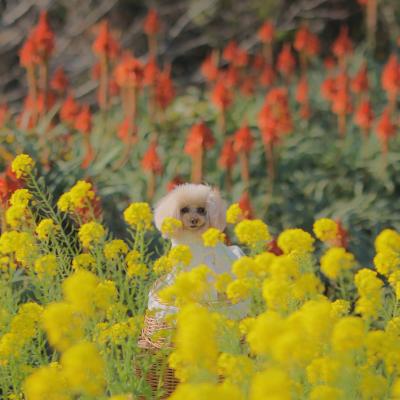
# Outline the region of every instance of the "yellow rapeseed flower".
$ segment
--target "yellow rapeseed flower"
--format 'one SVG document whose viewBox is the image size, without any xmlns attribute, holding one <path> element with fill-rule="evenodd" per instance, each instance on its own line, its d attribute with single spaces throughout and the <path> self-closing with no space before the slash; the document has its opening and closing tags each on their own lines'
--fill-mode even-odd
<svg viewBox="0 0 400 400">
<path fill-rule="evenodd" d="M 236 225 L 234 230 L 237 237 L 240 242 L 245 244 L 251 247 L 255 247 L 267 241 L 271 240 L 271 237 L 269 233 L 268 226 L 262 221 L 258 219 L 254 220 L 249 220 L 247 219 L 240 222 Z"/>
<path fill-rule="evenodd" d="M 171 264 L 175 266 L 176 265 L 182 264 L 186 266 L 188 266 L 190 263 L 192 259 L 192 254 L 189 246 L 185 245 L 178 245 L 173 247 L 172 247 L 168 254 L 168 258 Z"/>
<path fill-rule="evenodd" d="M 202 236 L 203 242 L 206 247 L 214 247 L 219 243 L 223 243 L 225 240 L 225 234 L 218 229 L 214 228 L 210 228 L 202 234 Z"/>
<path fill-rule="evenodd" d="M 315 240 L 309 233 L 301 229 L 288 229 L 284 231 L 278 236 L 277 243 L 280 249 L 286 254 L 298 254 L 311 253 L 314 249 L 313 244 Z"/>
<path fill-rule="evenodd" d="M 91 270 L 96 264 L 96 259 L 90 254 L 86 253 L 82 253 L 74 257 L 72 264 L 73 269 L 76 270 L 81 269 L 79 268 Z"/>
<path fill-rule="evenodd" d="M 106 259 L 109 260 L 115 260 L 117 259 L 119 255 L 125 255 L 128 251 L 128 245 L 122 240 L 117 239 L 109 242 L 104 245 L 104 254 Z"/>
<path fill-rule="evenodd" d="M 226 292 L 228 299 L 234 304 L 235 304 L 245 299 L 249 296 L 251 287 L 252 287 L 249 281 L 250 280 L 243 278 L 245 279 L 238 279 L 234 280 L 227 285 Z"/>
<path fill-rule="evenodd" d="M 292 400 L 291 389 L 291 381 L 286 371 L 275 367 L 271 367 L 261 372 L 257 373 L 252 377 L 249 400 L 271 399 L 288 400 Z"/>
<path fill-rule="evenodd" d="M 390 251 L 400 253 L 400 234 L 396 231 L 392 229 L 385 229 L 376 237 L 375 242 L 375 246 L 376 252 L 381 252 Z"/>
<path fill-rule="evenodd" d="M 234 203 L 227 209 L 226 214 L 226 219 L 227 223 L 231 224 L 235 224 L 237 223 L 244 218 L 244 216 L 243 212 L 238 203 Z"/>
<path fill-rule="evenodd" d="M 50 276 L 55 276 L 57 272 L 57 260 L 55 255 L 53 254 L 48 254 L 41 257 L 36 260 L 34 265 L 34 269 L 40 279 L 42 279 L 47 276 L 52 277 Z"/>
<path fill-rule="evenodd" d="M 92 184 L 86 181 L 80 180 L 70 189 L 69 193 L 71 201 L 76 208 L 83 208 L 89 201 L 94 199 L 95 195 L 94 191 L 92 189 Z"/>
<path fill-rule="evenodd" d="M 55 224 L 53 220 L 51 218 L 47 218 L 40 221 L 35 230 L 40 240 L 47 240 L 51 234 L 55 233 L 58 229 L 59 231 L 59 226 Z"/>
<path fill-rule="evenodd" d="M 153 218 L 152 212 L 150 207 L 148 203 L 142 202 L 137 202 L 131 204 L 123 213 L 125 221 L 132 227 L 139 230 L 142 229 L 150 229 L 152 225 L 151 225 Z"/>
<path fill-rule="evenodd" d="M 333 247 L 326 252 L 321 258 L 321 271 L 329 278 L 333 280 L 337 279 L 344 271 L 349 270 L 355 266 L 355 260 L 354 255 L 348 252 L 342 247 Z"/>
<path fill-rule="evenodd" d="M 26 398 L 30 400 L 43 400 L 45 399 L 70 400 L 71 396 L 67 382 L 62 372 L 57 363 L 51 363 L 50 365 L 42 366 L 35 370 L 24 382 L 24 393 Z"/>
<path fill-rule="evenodd" d="M 321 218 L 314 222 L 313 229 L 314 233 L 318 239 L 319 239 L 324 242 L 327 241 L 332 240 L 336 238 L 339 232 L 338 225 L 334 220 L 327 218 Z"/>
<path fill-rule="evenodd" d="M 27 189 L 16 189 L 10 198 L 10 204 L 14 206 L 18 206 L 27 207 L 29 203 L 33 196 L 32 195 Z"/>
<path fill-rule="evenodd" d="M 352 316 L 348 316 L 340 319 L 335 325 L 333 329 L 331 341 L 333 346 L 333 350 L 340 352 L 346 352 L 352 350 L 359 349 L 363 344 L 365 336 L 365 326 L 363 320 L 360 318 Z"/>
<path fill-rule="evenodd" d="M 99 243 L 103 239 L 105 235 L 105 231 L 102 225 L 94 221 L 92 221 L 82 225 L 79 230 L 78 235 L 80 240 L 82 244 L 85 248 L 91 248 L 95 244 Z"/>
<path fill-rule="evenodd" d="M 13 161 L 11 167 L 12 171 L 15 173 L 17 178 L 20 178 L 27 175 L 31 172 L 34 167 L 35 164 L 33 160 L 29 155 L 25 154 L 19 154 Z"/>
<path fill-rule="evenodd" d="M 182 221 L 172 217 L 166 217 L 163 221 L 161 227 L 161 231 L 164 235 L 168 236 L 172 236 L 176 234 L 183 226 Z"/>
<path fill-rule="evenodd" d="M 61 363 L 63 374 L 66 379 L 70 389 L 73 393 L 88 396 L 98 397 L 102 395 L 106 385 L 105 374 L 105 363 L 94 343 L 83 341 L 66 350 L 61 357 Z"/>
</svg>

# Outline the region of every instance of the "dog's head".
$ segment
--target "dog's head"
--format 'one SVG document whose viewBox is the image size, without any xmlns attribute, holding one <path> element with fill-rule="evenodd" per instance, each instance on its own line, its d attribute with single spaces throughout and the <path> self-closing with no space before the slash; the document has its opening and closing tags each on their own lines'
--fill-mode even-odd
<svg viewBox="0 0 400 400">
<path fill-rule="evenodd" d="M 156 228 L 161 231 L 161 226 L 164 219 L 168 217 L 176 218 L 182 222 L 183 227 L 177 235 L 187 232 L 198 234 L 205 232 L 208 228 L 214 227 L 224 231 L 226 224 L 226 204 L 222 199 L 218 190 L 209 186 L 201 184 L 188 184 L 179 185 L 159 201 L 155 207 L 154 216 Z"/>
</svg>

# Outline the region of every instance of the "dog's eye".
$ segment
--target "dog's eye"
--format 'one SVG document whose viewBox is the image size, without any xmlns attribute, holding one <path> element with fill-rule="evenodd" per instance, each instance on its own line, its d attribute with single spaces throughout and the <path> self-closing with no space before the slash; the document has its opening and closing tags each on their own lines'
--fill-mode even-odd
<svg viewBox="0 0 400 400">
<path fill-rule="evenodd" d="M 197 213 L 200 215 L 205 215 L 206 213 L 206 209 L 204 207 L 201 207 L 197 208 Z"/>
<path fill-rule="evenodd" d="M 183 214 L 188 213 L 189 212 L 189 208 L 188 207 L 184 207 L 179 211 Z"/>
</svg>

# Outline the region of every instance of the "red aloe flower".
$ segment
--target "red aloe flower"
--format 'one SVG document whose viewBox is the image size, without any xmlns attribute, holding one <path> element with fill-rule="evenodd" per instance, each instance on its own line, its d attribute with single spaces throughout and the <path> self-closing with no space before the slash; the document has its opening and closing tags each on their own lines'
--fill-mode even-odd
<svg viewBox="0 0 400 400">
<path fill-rule="evenodd" d="M 223 80 L 219 80 L 215 85 L 213 90 L 211 99 L 213 103 L 217 108 L 219 110 L 223 112 L 230 106 L 233 100 L 233 95 L 231 91 Z"/>
<path fill-rule="evenodd" d="M 114 71 L 115 80 L 120 87 L 132 87 L 136 88 L 141 87 L 143 82 L 144 72 L 143 66 L 141 62 L 129 53 L 125 52 L 121 60 L 116 67 Z"/>
<path fill-rule="evenodd" d="M 348 34 L 348 27 L 346 26 L 342 26 L 339 35 L 332 45 L 332 52 L 339 60 L 343 60 L 345 57 L 351 53 L 353 49 L 351 40 Z"/>
<path fill-rule="evenodd" d="M 23 186 L 21 181 L 17 179 L 15 175 L 12 171 L 10 166 L 8 166 L 5 172 L 0 174 L 0 207 L 7 207 L 8 202 L 13 192 Z"/>
<path fill-rule="evenodd" d="M 255 92 L 255 87 L 256 83 L 255 81 L 255 77 L 251 76 L 252 75 L 248 75 L 244 77 L 243 76 L 242 81 L 240 87 L 240 92 L 245 96 L 252 96 Z"/>
<path fill-rule="evenodd" d="M 201 65 L 201 72 L 204 77 L 207 81 L 212 82 L 216 80 L 218 76 L 219 70 L 218 71 L 217 57 L 216 52 L 213 51 L 210 55 L 206 57 L 206 58 Z"/>
<path fill-rule="evenodd" d="M 90 134 L 90 133 L 92 129 L 92 117 L 89 105 L 85 104 L 87 105 L 83 105 L 80 111 L 76 117 L 75 120 L 75 129 L 86 135 L 86 134 Z"/>
<path fill-rule="evenodd" d="M 289 43 L 285 43 L 281 51 L 278 56 L 277 63 L 277 69 L 284 77 L 289 78 L 292 74 L 295 68 L 296 64 L 296 62 L 291 49 L 291 45 Z"/>
<path fill-rule="evenodd" d="M 69 83 L 67 77 L 63 68 L 62 67 L 58 67 L 55 71 L 52 78 L 50 83 L 50 87 L 54 90 L 60 93 L 64 93 L 68 87 Z"/>
<path fill-rule="evenodd" d="M 236 41 L 232 40 L 230 41 L 229 41 L 227 45 L 224 49 L 222 55 L 223 59 L 229 62 L 233 62 L 235 60 L 238 50 L 238 46 Z"/>
<path fill-rule="evenodd" d="M 398 61 L 396 55 L 392 54 L 389 59 L 384 68 L 382 72 L 381 79 L 382 88 L 386 91 L 388 96 L 389 102 L 389 109 L 391 112 L 394 111 L 396 105 L 396 101 L 398 93 L 400 86 L 400 65 Z"/>
<path fill-rule="evenodd" d="M 60 110 L 60 117 L 61 121 L 72 124 L 75 122 L 75 119 L 78 114 L 80 110 L 80 108 L 79 104 L 75 101 L 73 95 L 69 94 L 66 99 L 63 103 Z"/>
<path fill-rule="evenodd" d="M 148 36 L 155 35 L 160 31 L 160 23 L 158 14 L 156 10 L 154 9 L 150 9 L 144 21 L 144 31 Z"/>
<path fill-rule="evenodd" d="M 388 150 L 388 142 L 390 138 L 395 135 L 397 126 L 392 122 L 391 117 L 391 112 L 387 107 L 383 112 L 378 121 L 376 129 L 376 132 L 381 143 L 382 153 L 386 154 Z"/>
<path fill-rule="evenodd" d="M 230 170 L 235 164 L 237 160 L 237 156 L 234 150 L 234 141 L 233 137 L 227 137 L 225 140 L 223 145 L 221 151 L 220 155 L 218 159 L 218 164 L 222 169 L 226 170 Z"/>
<path fill-rule="evenodd" d="M 351 82 L 351 86 L 350 86 L 353 93 L 359 94 L 365 92 L 367 92 L 369 87 L 368 76 L 368 69 L 366 63 L 364 63 L 359 70 Z"/>
<path fill-rule="evenodd" d="M 334 58 L 329 56 L 327 57 L 325 57 L 323 61 L 324 65 L 327 70 L 330 70 L 336 67 L 336 62 Z"/>
<path fill-rule="evenodd" d="M 39 59 L 36 46 L 36 43 L 33 35 L 31 34 L 24 43 L 22 47 L 19 52 L 20 64 L 22 66 L 26 68 L 31 67 L 39 62 Z"/>
<path fill-rule="evenodd" d="M 162 109 L 166 109 L 173 100 L 176 94 L 174 86 L 170 75 L 171 73 L 171 68 L 166 68 L 165 70 L 159 73 L 157 79 L 155 89 L 155 101 L 158 106 Z"/>
<path fill-rule="evenodd" d="M 358 125 L 364 132 L 366 136 L 367 136 L 372 125 L 373 119 L 374 119 L 374 115 L 371 104 L 369 100 L 363 100 L 359 105 L 355 111 L 354 121 L 356 125 Z"/>
<path fill-rule="evenodd" d="M 321 87 L 321 94 L 324 99 L 329 101 L 333 101 L 337 92 L 336 78 L 332 77 L 328 77 L 322 82 Z"/>
<path fill-rule="evenodd" d="M 213 147 L 215 143 L 215 140 L 210 130 L 204 122 L 200 122 L 192 126 L 192 127 L 185 143 L 184 152 L 192 157 L 192 181 L 199 184 L 202 180 L 203 166 L 203 159 L 204 151 Z"/>
<path fill-rule="evenodd" d="M 43 10 L 40 14 L 39 20 L 37 25 L 34 29 L 32 33 L 35 44 L 35 49 L 42 62 L 46 61 L 51 55 L 54 49 L 54 34 L 49 25 L 47 18 L 47 12 Z"/>
<path fill-rule="evenodd" d="M 234 149 L 237 153 L 242 151 L 246 153 L 249 153 L 253 147 L 254 143 L 254 140 L 252 136 L 251 131 L 248 126 L 249 125 L 244 124 L 243 126 L 234 133 Z"/>
<path fill-rule="evenodd" d="M 163 172 L 163 167 L 161 161 L 157 152 L 157 145 L 156 141 L 152 141 L 143 157 L 142 162 L 141 160 L 141 165 L 144 170 L 159 175 Z"/>
<path fill-rule="evenodd" d="M 273 42 L 275 34 L 275 28 L 272 22 L 270 21 L 265 21 L 261 27 L 258 31 L 257 35 L 259 39 L 262 43 L 267 43 L 271 44 Z"/>
<path fill-rule="evenodd" d="M 117 135 L 120 140 L 126 144 L 130 143 L 134 143 L 138 141 L 137 134 L 137 130 L 131 117 L 125 117 L 121 124 L 120 123 L 117 129 Z"/>
<path fill-rule="evenodd" d="M 215 145 L 215 140 L 210 129 L 208 127 L 204 122 L 200 122 L 193 125 L 188 135 L 184 149 L 185 153 L 191 156 L 195 155 L 200 149 L 210 149 Z"/>
<path fill-rule="evenodd" d="M 172 191 L 175 187 L 184 183 L 186 182 L 179 176 L 175 176 L 174 178 L 167 183 L 166 188 L 167 192 L 168 192 Z"/>
<path fill-rule="evenodd" d="M 307 119 L 310 117 L 311 109 L 310 111 L 309 100 L 309 89 L 308 82 L 306 76 L 303 76 L 298 83 L 296 90 L 296 101 L 301 105 L 300 110 L 300 115 L 303 119 Z"/>
<path fill-rule="evenodd" d="M 8 105 L 6 104 L 1 104 L 0 107 L 0 128 L 2 128 L 8 120 L 9 116 L 9 112 Z"/>
<path fill-rule="evenodd" d="M 114 39 L 109 28 L 108 20 L 105 20 L 100 23 L 99 31 L 98 35 L 93 44 L 92 47 L 93 52 L 100 58 L 103 57 L 109 60 L 113 60 L 117 58 L 119 54 L 120 50 L 120 46 L 118 42 Z"/>
<path fill-rule="evenodd" d="M 249 56 L 247 51 L 243 49 L 239 48 L 237 48 L 236 55 L 232 62 L 236 67 L 243 67 L 247 66 L 249 60 Z"/>
<path fill-rule="evenodd" d="M 262 71 L 265 66 L 265 60 L 262 54 L 255 54 L 253 57 L 251 65 L 251 68 L 257 71 Z"/>
<path fill-rule="evenodd" d="M 245 218 L 249 219 L 253 219 L 254 217 L 254 213 L 249 194 L 246 190 L 240 198 L 238 202 L 239 206 L 243 212 Z"/>
<path fill-rule="evenodd" d="M 150 57 L 149 61 L 145 64 L 143 72 L 143 83 L 145 86 L 150 85 L 154 85 L 160 72 L 159 68 L 156 61 L 155 57 Z"/>
<path fill-rule="evenodd" d="M 260 84 L 265 87 L 267 86 L 271 86 L 274 83 L 275 79 L 275 72 L 272 66 L 270 65 L 266 65 L 263 70 L 260 76 Z"/>
<path fill-rule="evenodd" d="M 320 47 L 320 43 L 318 37 L 310 31 L 306 25 L 303 25 L 296 33 L 294 42 L 293 47 L 299 52 L 304 54 L 309 57 L 317 55 L 319 51 Z"/>
</svg>

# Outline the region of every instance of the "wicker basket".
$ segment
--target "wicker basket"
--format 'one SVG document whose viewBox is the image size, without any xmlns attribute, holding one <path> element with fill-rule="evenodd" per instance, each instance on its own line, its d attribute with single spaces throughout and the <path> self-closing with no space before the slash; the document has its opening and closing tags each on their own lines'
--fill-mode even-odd
<svg viewBox="0 0 400 400">
<path fill-rule="evenodd" d="M 179 380 L 175 377 L 173 369 L 169 367 L 167 358 L 168 350 L 172 350 L 171 342 L 170 338 L 172 333 L 173 327 L 167 324 L 165 321 L 146 315 L 144 321 L 142 332 L 138 342 L 138 346 L 142 351 L 140 357 L 154 357 L 154 361 L 146 373 L 145 379 L 152 390 L 152 399 L 156 399 L 156 393 L 162 391 L 163 395 L 159 399 L 167 399 L 173 393 L 179 382 Z M 144 373 L 137 365 L 135 368 L 136 375 L 141 379 Z M 149 400 L 142 397 L 140 398 L 144 400 Z"/>
</svg>

